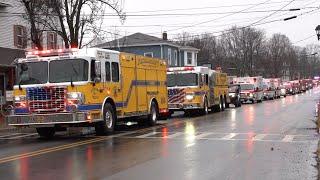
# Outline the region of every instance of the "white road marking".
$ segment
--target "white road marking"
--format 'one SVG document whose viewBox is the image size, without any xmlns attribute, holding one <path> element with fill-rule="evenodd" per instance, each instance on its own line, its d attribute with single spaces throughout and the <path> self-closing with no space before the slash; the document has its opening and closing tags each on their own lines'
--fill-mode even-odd
<svg viewBox="0 0 320 180">
<path fill-rule="evenodd" d="M 263 138 L 267 136 L 267 134 L 258 134 L 252 138 L 254 139 L 252 140 L 257 141 L 264 139 Z"/>
<path fill-rule="evenodd" d="M 17 135 L 22 135 L 24 133 L 11 133 L 13 134 L 9 134 L 0 136 L 0 138 L 3 138 Z"/>
<path fill-rule="evenodd" d="M 208 132 L 206 133 L 202 133 L 196 136 L 196 139 L 201 139 L 213 134 L 215 133 Z"/>
<path fill-rule="evenodd" d="M 146 137 L 158 134 L 158 132 L 152 132 L 138 136 L 135 137 L 137 138 L 146 138 Z"/>
<path fill-rule="evenodd" d="M 231 133 L 221 138 L 222 139 L 226 140 L 231 139 L 237 135 L 237 133 Z"/>
<path fill-rule="evenodd" d="M 25 137 L 28 137 L 38 135 L 38 133 L 30 133 L 32 134 L 27 134 L 19 136 L 12 137 L 6 138 L 1 138 L 4 139 L 9 139 L 7 140 L 17 139 Z"/>
<path fill-rule="evenodd" d="M 284 142 L 292 142 L 294 138 L 294 135 L 287 135 L 281 140 Z"/>
<path fill-rule="evenodd" d="M 166 136 L 162 137 L 164 138 L 174 138 L 184 134 L 185 133 L 179 132 Z"/>
</svg>

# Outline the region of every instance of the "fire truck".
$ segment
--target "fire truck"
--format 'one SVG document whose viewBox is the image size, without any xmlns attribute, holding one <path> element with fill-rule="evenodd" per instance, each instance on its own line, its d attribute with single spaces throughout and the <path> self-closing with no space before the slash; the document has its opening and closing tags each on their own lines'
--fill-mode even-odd
<svg viewBox="0 0 320 180">
<path fill-rule="evenodd" d="M 28 52 L 25 57 L 16 61 L 17 72 L 16 83 L 14 87 L 14 111 L 8 117 L 8 124 L 12 126 L 21 127 L 29 126 L 35 127 L 39 135 L 43 137 L 53 137 L 57 128 L 75 126 L 90 126 L 94 127 L 97 135 L 113 132 L 115 126 L 118 121 L 131 117 L 145 117 L 144 122 L 150 125 L 155 125 L 159 117 L 168 113 L 166 77 L 166 64 L 163 60 L 143 56 L 96 48 L 90 48 L 86 49 L 72 49 L 48 51 L 50 50 Z"/>
<path fill-rule="evenodd" d="M 255 103 L 258 102 L 262 102 L 263 98 L 263 78 L 260 76 L 256 76 L 258 77 L 238 77 L 234 79 L 234 83 L 240 84 L 241 88 L 240 97 L 240 99 L 242 103 L 247 102 Z"/>
<path fill-rule="evenodd" d="M 171 114 L 175 111 L 183 111 L 187 114 L 195 113 L 197 111 L 201 111 L 201 114 L 207 114 L 209 109 L 214 109 L 218 111 L 223 111 L 227 107 L 230 102 L 228 94 L 228 89 L 227 74 L 212 70 L 207 67 L 198 66 L 196 67 L 178 67 L 168 68 L 168 96 L 169 110 Z"/>
</svg>

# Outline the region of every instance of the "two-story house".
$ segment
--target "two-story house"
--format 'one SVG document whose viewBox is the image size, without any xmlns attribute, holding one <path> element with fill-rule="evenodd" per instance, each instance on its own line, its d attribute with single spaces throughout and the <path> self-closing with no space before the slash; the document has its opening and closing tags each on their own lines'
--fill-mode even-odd
<svg viewBox="0 0 320 180">
<path fill-rule="evenodd" d="M 97 45 L 97 47 L 131 53 L 147 56 L 159 58 L 167 60 L 168 66 L 197 66 L 197 54 L 200 50 L 193 47 L 187 46 L 181 46 L 167 39 L 167 34 L 165 31 L 162 38 L 160 38 L 141 33 L 137 33 L 117 39 L 112 41 Z"/>
</svg>

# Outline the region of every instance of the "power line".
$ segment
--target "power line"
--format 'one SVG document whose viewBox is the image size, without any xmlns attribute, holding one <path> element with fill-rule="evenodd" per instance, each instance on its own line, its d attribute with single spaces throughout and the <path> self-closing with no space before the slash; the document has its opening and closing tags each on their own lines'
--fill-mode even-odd
<svg viewBox="0 0 320 180">
<path fill-rule="evenodd" d="M 135 11 L 130 11 L 126 13 L 138 13 L 155 12 L 162 12 L 179 11 L 184 11 L 195 10 L 212 9 L 224 8 L 237 7 L 242 7 L 247 6 L 258 5 L 261 3 L 250 3 L 246 4 L 236 4 L 232 5 L 216 6 L 204 7 L 186 8 L 167 9 L 153 10 Z M 274 2 L 269 2 L 265 3 L 265 5 L 272 4 L 281 4 L 290 1 L 276 1 Z M 306 1 L 304 0 L 295 0 L 298 1 Z"/>
<path fill-rule="evenodd" d="M 290 9 L 272 10 L 273 9 L 267 10 L 260 10 L 248 11 L 244 11 L 238 12 L 240 11 L 219 12 L 210 12 L 192 13 L 181 13 L 163 14 L 126 14 L 127 17 L 143 17 L 162 16 L 194 16 L 213 15 L 234 14 L 235 13 L 242 14 L 257 13 L 274 12 L 278 12 L 283 11 L 281 12 L 293 11 L 297 11 L 303 9 L 315 9 L 319 7 L 306 7 L 304 8 L 294 8 Z M 26 15 L 26 13 L 16 13 L 0 12 L 0 14 L 17 15 Z M 97 16 L 102 16 L 109 17 L 107 16 L 114 17 L 112 16 L 117 17 L 119 16 L 116 14 L 108 14 L 104 13 L 106 14 L 97 14 Z M 54 14 L 34 14 L 41 16 L 41 15 L 50 16 L 58 16 Z M 87 14 L 83 14 L 80 16 L 90 16 Z"/>
<path fill-rule="evenodd" d="M 313 34 L 303 39 L 297 41 L 292 44 L 296 44 L 310 39 L 315 37 L 315 35 Z"/>
<path fill-rule="evenodd" d="M 274 12 L 259 20 L 249 25 L 250 26 L 251 26 L 264 20 L 274 15 L 280 11 L 288 6 L 296 0 L 291 0 L 290 2 L 283 6 L 277 11 Z"/>
<path fill-rule="evenodd" d="M 234 15 L 238 13 L 243 12 L 247 10 L 251 9 L 258 6 L 269 2 L 271 0 L 268 0 L 263 2 L 249 7 L 233 13 L 231 14 L 230 14 L 220 17 L 206 21 L 203 21 L 199 23 L 192 24 L 192 25 L 186 26 L 179 28 L 167 30 L 170 31 L 174 31 L 183 29 L 199 25 L 208 23 L 221 19 Z"/>
</svg>

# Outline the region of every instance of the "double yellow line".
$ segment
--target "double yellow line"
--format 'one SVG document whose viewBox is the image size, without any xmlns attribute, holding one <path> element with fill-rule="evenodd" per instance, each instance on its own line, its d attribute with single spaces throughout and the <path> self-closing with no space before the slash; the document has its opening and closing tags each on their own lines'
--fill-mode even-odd
<svg viewBox="0 0 320 180">
<path fill-rule="evenodd" d="M 20 159 L 25 158 L 31 157 L 48 153 L 67 149 L 79 146 L 84 145 L 101 141 L 111 138 L 113 136 L 109 136 L 107 137 L 100 137 L 84 141 L 77 142 L 69 144 L 44 149 L 35 151 L 32 152 L 15 155 L 2 158 L 0 158 L 0 164 L 16 160 Z"/>
<path fill-rule="evenodd" d="M 182 121 L 172 122 L 161 125 L 156 127 L 152 127 L 143 129 L 140 130 L 127 132 L 114 135 L 102 137 L 97 137 L 89 140 L 81 141 L 69 144 L 62 145 L 58 146 L 35 151 L 21 154 L 9 156 L 8 157 L 0 158 L 0 164 L 21 159 L 40 155 L 58 151 L 69 149 L 71 148 L 80 146 L 94 143 L 99 142 L 113 138 L 131 134 L 138 133 L 142 132 L 147 131 L 154 128 L 159 128 L 167 126 L 172 124 L 179 123 L 184 123 L 183 119 Z M 196 118 L 192 118 L 192 121 L 197 120 L 200 118 L 198 117 Z"/>
</svg>

